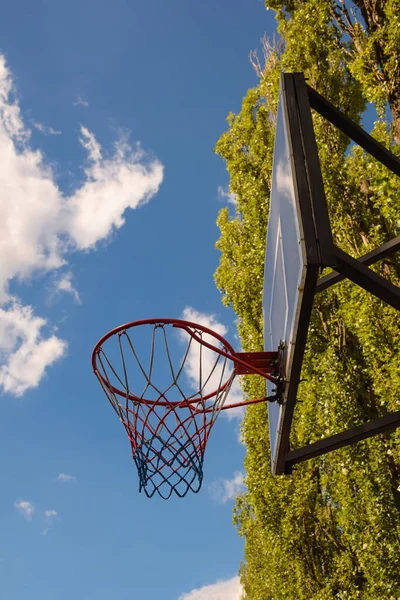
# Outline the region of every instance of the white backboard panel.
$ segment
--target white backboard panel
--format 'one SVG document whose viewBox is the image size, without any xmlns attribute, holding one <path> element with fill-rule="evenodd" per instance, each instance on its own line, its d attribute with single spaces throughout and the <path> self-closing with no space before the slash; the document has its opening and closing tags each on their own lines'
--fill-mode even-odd
<svg viewBox="0 0 400 600">
<path fill-rule="evenodd" d="M 272 469 L 275 473 L 277 451 L 281 442 L 283 417 L 294 354 L 307 270 L 307 260 L 294 168 L 294 161 L 288 134 L 288 125 L 284 98 L 281 93 L 278 112 L 275 143 L 269 218 L 268 224 L 264 278 L 263 310 L 264 324 L 264 342 L 266 351 L 276 351 L 282 342 L 284 346 L 284 368 L 285 382 L 283 398 L 283 404 L 269 403 L 268 408 Z M 274 385 L 267 381 L 267 395 L 273 395 Z"/>
</svg>

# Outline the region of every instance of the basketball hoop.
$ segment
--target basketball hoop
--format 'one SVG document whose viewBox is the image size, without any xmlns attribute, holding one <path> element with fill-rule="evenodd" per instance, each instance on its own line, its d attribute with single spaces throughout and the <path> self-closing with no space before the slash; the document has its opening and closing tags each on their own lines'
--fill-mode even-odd
<svg viewBox="0 0 400 600">
<path fill-rule="evenodd" d="M 220 411 L 263 401 L 280 401 L 283 384 L 280 368 L 280 352 L 237 353 L 221 335 L 202 325 L 178 319 L 148 319 L 125 324 L 112 330 L 100 339 L 92 352 L 92 367 L 109 401 L 126 429 L 139 476 L 139 489 L 151 498 L 156 492 L 165 500 L 174 493 L 181 498 L 189 491 L 198 492 L 202 485 L 204 453 L 211 429 Z M 225 404 L 235 375 L 257 374 L 272 381 L 276 386 L 273 396 Z M 140 354 L 150 346 L 150 355 L 144 360 Z M 133 381 L 136 392 L 130 387 Z"/>
</svg>

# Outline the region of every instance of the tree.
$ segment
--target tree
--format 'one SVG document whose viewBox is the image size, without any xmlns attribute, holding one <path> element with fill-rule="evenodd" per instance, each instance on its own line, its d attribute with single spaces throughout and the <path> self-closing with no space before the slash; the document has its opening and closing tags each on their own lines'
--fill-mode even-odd
<svg viewBox="0 0 400 600">
<path fill-rule="evenodd" d="M 380 436 L 303 464 L 289 477 L 272 478 L 270 471 L 266 405 L 248 407 L 242 428 L 246 447 L 247 492 L 238 498 L 233 517 L 240 535 L 245 536 L 245 561 L 240 570 L 246 598 L 253 600 L 357 598 L 400 598 L 400 432 Z M 372 134 L 399 155 L 398 147 L 393 145 L 398 135 L 397 83 L 395 67 L 400 51 L 397 28 L 382 19 L 395 13 L 398 2 L 359 2 L 355 5 L 316 0 L 267 1 L 267 6 L 276 10 L 282 47 L 264 42 L 265 65 L 253 54 L 253 61 L 260 76 L 259 85 L 246 94 L 240 114 L 228 116 L 228 129 L 217 142 L 216 151 L 225 160 L 230 176 L 230 189 L 237 201 L 234 214 L 223 208 L 219 216 L 221 261 L 214 277 L 226 304 L 232 306 L 239 319 L 238 328 L 244 351 L 262 350 L 262 309 L 263 267 L 279 77 L 281 70 L 305 72 L 311 85 L 357 122 L 361 120 L 367 101 L 374 101 L 378 115 Z M 395 311 L 345 281 L 316 297 L 303 369 L 306 382 L 301 384 L 301 402 L 296 408 L 292 441 L 296 447 L 400 408 L 400 325 Z M 355 257 L 396 236 L 400 222 L 400 187 L 397 178 L 358 148 L 349 148 L 349 140 L 320 117 L 313 118 L 335 242 Z M 392 259 L 380 262 L 376 270 L 400 284 L 400 263 Z M 251 378 L 243 381 L 244 392 L 251 397 L 262 396 L 264 382 Z M 392 122 L 385 121 L 385 101 L 392 110 Z"/>
<path fill-rule="evenodd" d="M 297 43 L 306 37 L 303 30 L 303 36 L 296 39 L 296 33 L 300 33 L 306 23 L 317 25 L 313 32 L 323 33 L 323 29 L 334 28 L 339 36 L 341 53 L 349 72 L 361 86 L 365 97 L 368 101 L 376 103 L 379 112 L 383 113 L 385 105 L 389 105 L 393 121 L 393 134 L 397 142 L 400 143 L 400 88 L 399 81 L 400 69 L 400 0 L 355 0 L 351 2 L 347 0 L 325 0 L 321 3 L 316 0 L 265 0 L 266 7 L 276 11 L 279 31 L 287 39 L 289 49 L 291 43 Z M 307 37 L 306 46 L 310 43 L 317 44 L 323 52 L 321 40 Z M 294 57 L 296 50 L 292 51 Z"/>
</svg>

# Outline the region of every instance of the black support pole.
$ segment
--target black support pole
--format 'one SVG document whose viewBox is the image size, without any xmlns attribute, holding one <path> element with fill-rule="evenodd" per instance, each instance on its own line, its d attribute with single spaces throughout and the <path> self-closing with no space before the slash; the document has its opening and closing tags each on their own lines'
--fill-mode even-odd
<svg viewBox="0 0 400 600">
<path fill-rule="evenodd" d="M 372 265 L 379 261 L 392 255 L 400 250 L 400 237 L 397 237 L 370 252 L 363 255 L 356 260 L 366 266 Z M 345 279 L 345 276 L 340 273 L 334 271 L 319 279 L 317 283 L 316 290 L 317 293 L 322 291 L 339 282 Z"/>
<path fill-rule="evenodd" d="M 400 426 L 400 410 L 385 416 L 363 424 L 359 426 L 321 440 L 299 449 L 288 452 L 286 456 L 286 462 L 287 472 L 294 465 L 319 456 L 353 443 L 381 433 L 395 429 Z"/>
<path fill-rule="evenodd" d="M 324 117 L 336 127 L 394 173 L 400 177 L 400 160 L 360 127 L 309 86 L 307 85 L 308 96 L 311 107 Z"/>
<path fill-rule="evenodd" d="M 396 286 L 355 259 L 338 248 L 336 248 L 337 264 L 337 270 L 343 275 L 361 287 L 393 307 L 400 311 L 400 288 Z"/>
</svg>

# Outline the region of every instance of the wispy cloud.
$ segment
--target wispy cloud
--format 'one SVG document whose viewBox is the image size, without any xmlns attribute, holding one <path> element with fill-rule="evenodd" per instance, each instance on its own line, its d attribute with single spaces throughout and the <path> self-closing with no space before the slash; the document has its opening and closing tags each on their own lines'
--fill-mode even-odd
<svg viewBox="0 0 400 600">
<path fill-rule="evenodd" d="M 42 536 L 46 536 L 50 529 L 54 525 L 61 520 L 57 511 L 53 509 L 49 509 L 44 511 L 44 515 L 46 524 L 46 528 L 42 529 L 41 534 Z"/>
<path fill-rule="evenodd" d="M 19 500 L 14 503 L 14 507 L 21 513 L 26 520 L 31 520 L 32 516 L 33 513 L 35 509 L 34 505 L 30 502 L 25 500 Z"/>
<path fill-rule="evenodd" d="M 81 145 L 87 150 L 88 154 L 88 158 L 95 163 L 99 163 L 102 159 L 101 148 L 100 144 L 97 141 L 93 133 L 85 127 L 81 126 L 80 130 L 81 134 L 80 141 Z"/>
<path fill-rule="evenodd" d="M 229 204 L 236 205 L 237 203 L 237 198 L 235 194 L 230 192 L 226 190 L 221 186 L 219 186 L 218 189 L 218 198 L 219 200 L 228 202 Z"/>
<path fill-rule="evenodd" d="M 39 122 L 32 122 L 32 125 L 40 132 L 44 135 L 60 135 L 62 132 L 60 130 L 56 130 Z"/>
<path fill-rule="evenodd" d="M 66 351 L 67 344 L 54 335 L 46 336 L 43 331 L 48 323 L 45 319 L 35 316 L 31 307 L 22 305 L 14 299 L 4 308 L 0 308 L 0 385 L 4 391 L 20 397 L 27 389 L 36 387 L 44 375 L 46 368 L 62 357 Z"/>
<path fill-rule="evenodd" d="M 201 377 L 202 381 L 208 381 L 204 389 L 204 393 L 208 393 L 217 388 L 221 382 L 222 370 L 222 366 L 218 365 L 213 373 L 213 367 L 218 357 L 216 353 L 204 346 L 202 347 L 197 343 L 192 343 L 190 349 L 185 365 L 185 372 L 190 381 L 194 391 L 199 390 L 200 364 L 200 351 L 202 351 L 202 357 L 201 362 L 202 366 L 201 373 Z M 217 320 L 216 315 L 202 313 L 191 307 L 186 307 L 183 312 L 182 319 L 200 324 L 214 331 L 222 336 L 226 336 L 228 331 L 226 326 Z M 213 345 L 218 344 L 212 336 L 206 334 L 202 337 L 205 341 Z M 229 370 L 224 377 L 226 379 L 232 370 L 232 365 L 227 364 Z M 182 332 L 181 337 L 186 341 L 187 337 L 186 333 Z M 208 378 L 211 373 L 211 377 Z"/>
<path fill-rule="evenodd" d="M 48 519 L 54 519 L 59 518 L 58 513 L 56 510 L 52 509 L 50 510 L 46 510 L 45 513 L 45 517 Z"/>
<path fill-rule="evenodd" d="M 234 379 L 228 398 L 227 403 L 232 404 L 238 404 L 244 400 L 244 395 L 243 391 L 240 386 L 238 379 Z M 243 419 L 245 413 L 246 407 L 244 406 L 236 406 L 224 411 L 220 414 L 225 418 L 231 421 L 235 419 L 239 421 Z"/>
<path fill-rule="evenodd" d="M 208 375 L 212 374 L 205 388 L 206 393 L 215 390 L 220 384 L 222 375 L 224 380 L 228 378 L 233 368 L 233 362 L 228 360 L 224 374 L 221 360 L 213 372 L 213 369 L 217 356 L 213 351 L 203 347 L 202 354 L 202 375 L 203 381 L 207 379 Z M 214 331 L 220 335 L 226 337 L 228 330 L 226 326 L 218 320 L 216 316 L 211 314 L 202 313 L 191 307 L 186 307 L 183 312 L 182 318 L 189 321 L 200 324 Z M 199 379 L 200 347 L 197 343 L 192 345 L 185 366 L 185 372 L 191 383 L 193 390 L 199 389 Z M 225 404 L 236 404 L 243 400 L 243 393 L 237 379 L 234 380 Z M 244 407 L 240 406 L 231 409 L 222 411 L 221 414 L 229 420 L 236 419 L 241 420 L 244 414 Z M 204 339 L 210 343 L 215 345 L 215 341 L 211 336 L 205 335 Z"/>
<path fill-rule="evenodd" d="M 78 292 L 72 283 L 73 276 L 71 272 L 66 272 L 68 273 L 63 274 L 60 278 L 56 280 L 55 285 L 55 290 L 56 294 L 61 293 L 66 293 L 71 294 L 74 299 L 76 303 L 80 304 L 81 302 L 80 297 Z"/>
<path fill-rule="evenodd" d="M 75 476 L 63 473 L 59 473 L 59 474 L 57 477 L 57 481 L 65 483 L 75 483 L 77 480 Z"/>
<path fill-rule="evenodd" d="M 228 580 L 220 581 L 210 585 L 206 585 L 202 587 L 181 595 L 178 600 L 240 600 L 242 596 L 243 590 L 238 575 Z"/>
<path fill-rule="evenodd" d="M 73 103 L 74 106 L 80 106 L 84 108 L 86 108 L 90 105 L 89 104 L 86 100 L 84 100 L 79 95 Z"/>
<path fill-rule="evenodd" d="M 224 504 L 229 501 L 234 499 L 236 495 L 242 492 L 245 488 L 243 476 L 243 473 L 236 471 L 232 479 L 224 479 L 222 478 L 218 479 L 209 485 L 209 492 L 212 499 L 219 504 Z"/>
<path fill-rule="evenodd" d="M 88 155 L 82 184 L 68 197 L 60 190 L 49 163 L 40 151 L 32 149 L 29 143 L 30 132 L 23 121 L 12 76 L 4 57 L 0 54 L 0 238 L 2 242 L 2 258 L 0 265 L 0 388 L 16 397 L 39 384 L 48 367 L 66 353 L 66 343 L 51 332 L 46 332 L 46 320 L 35 315 L 32 307 L 23 305 L 22 301 L 9 293 L 10 281 L 28 279 L 38 272 L 50 272 L 65 264 L 69 252 L 90 250 L 124 224 L 126 210 L 137 208 L 149 201 L 157 192 L 163 178 L 163 166 L 158 160 L 145 154 L 137 144 L 133 149 L 124 138 L 117 144 L 113 155 L 104 154 L 93 132 L 82 126 L 80 140 Z M 64 281 L 64 290 L 74 294 L 72 286 L 68 289 L 68 281 Z"/>
</svg>

